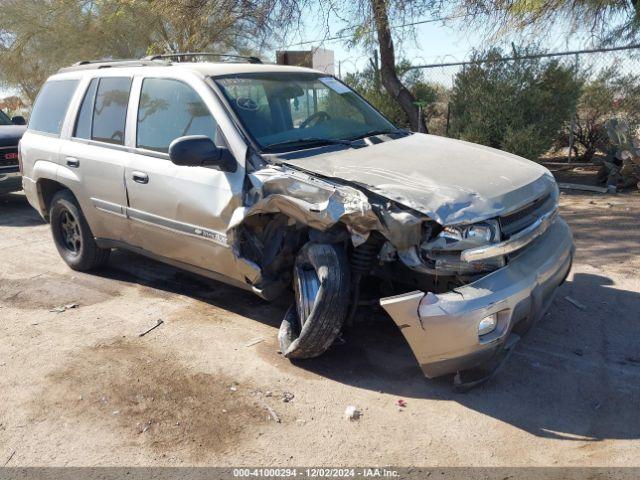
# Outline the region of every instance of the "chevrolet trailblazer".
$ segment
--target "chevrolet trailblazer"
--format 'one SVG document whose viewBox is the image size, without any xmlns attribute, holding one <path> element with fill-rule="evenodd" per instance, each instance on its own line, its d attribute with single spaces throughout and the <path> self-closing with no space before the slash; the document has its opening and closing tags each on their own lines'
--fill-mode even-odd
<svg viewBox="0 0 640 480">
<path fill-rule="evenodd" d="M 20 146 L 24 189 L 32 206 L 49 222 L 56 248 L 73 270 L 88 271 L 105 265 L 113 248 L 127 249 L 248 290 L 269 300 L 292 288 L 296 302 L 286 313 L 278 336 L 283 354 L 291 359 L 317 357 L 330 347 L 361 301 L 360 292 L 374 296 L 401 330 L 427 378 L 480 368 L 502 358 L 523 332 L 539 319 L 570 270 L 573 253 L 572 234 L 558 212 L 558 188 L 551 174 L 540 165 L 505 152 L 457 140 L 405 131 L 396 127 L 349 87 L 330 75 L 305 68 L 262 64 L 252 57 L 246 62 L 203 62 L 205 55 L 179 54 L 116 62 L 84 62 L 61 70 L 44 83 Z"/>
</svg>

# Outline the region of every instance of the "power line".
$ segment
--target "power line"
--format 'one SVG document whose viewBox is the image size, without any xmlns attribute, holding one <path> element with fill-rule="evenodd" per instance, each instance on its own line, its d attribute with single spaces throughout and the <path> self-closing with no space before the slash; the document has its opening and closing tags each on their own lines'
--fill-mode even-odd
<svg viewBox="0 0 640 480">
<path fill-rule="evenodd" d="M 462 14 L 453 16 L 433 18 L 391 26 L 390 29 L 396 29 L 419 25 L 463 18 L 473 15 L 470 13 L 466 14 Z M 345 39 L 352 36 L 349 34 L 345 34 L 332 37 L 327 37 L 314 40 L 307 40 L 300 42 L 287 45 L 282 48 L 285 48 L 323 42 Z M 358 28 L 356 25 L 343 28 L 342 31 L 351 30 Z"/>
</svg>

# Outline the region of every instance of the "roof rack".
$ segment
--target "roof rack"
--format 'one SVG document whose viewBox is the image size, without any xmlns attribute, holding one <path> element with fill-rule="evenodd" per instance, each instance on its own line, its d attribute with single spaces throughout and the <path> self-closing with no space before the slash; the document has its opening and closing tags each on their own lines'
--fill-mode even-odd
<svg viewBox="0 0 640 480">
<path fill-rule="evenodd" d="M 198 58 L 203 57 L 228 58 L 234 61 L 244 61 L 254 64 L 263 64 L 259 58 L 252 56 L 245 56 L 229 54 L 219 54 L 203 52 L 186 52 L 182 53 L 161 54 L 148 56 L 141 59 L 121 59 L 111 60 L 107 59 L 93 60 L 89 61 L 85 60 L 77 62 L 71 66 L 59 69 L 58 73 L 81 70 L 123 67 L 160 66 L 164 66 L 169 65 L 173 62 L 177 63 L 197 61 Z M 165 60 L 162 63 L 158 60 Z"/>
<path fill-rule="evenodd" d="M 144 59 L 126 59 L 112 60 L 102 59 L 100 60 L 93 60 L 89 61 L 85 60 L 77 62 L 70 66 L 59 69 L 57 73 L 89 69 L 98 69 L 120 67 L 154 66 L 162 65 L 157 62 L 151 61 Z"/>
<path fill-rule="evenodd" d="M 244 61 L 254 64 L 259 64 L 263 63 L 260 58 L 253 56 L 245 56 L 230 54 L 220 54 L 204 52 L 186 52 L 182 53 L 176 53 L 152 55 L 143 58 L 142 61 L 153 61 L 165 59 L 178 62 L 191 61 L 200 57 L 228 58 L 228 59 Z"/>
</svg>

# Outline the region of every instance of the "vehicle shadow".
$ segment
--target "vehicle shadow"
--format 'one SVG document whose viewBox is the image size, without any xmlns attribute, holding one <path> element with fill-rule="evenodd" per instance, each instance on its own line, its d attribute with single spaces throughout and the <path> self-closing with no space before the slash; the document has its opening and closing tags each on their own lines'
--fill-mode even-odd
<svg viewBox="0 0 640 480">
<path fill-rule="evenodd" d="M 44 224 L 45 222 L 33 208 L 29 204 L 24 194 L 20 192 L 0 195 L 0 226 L 17 227 L 29 227 Z"/>
<path fill-rule="evenodd" d="M 274 302 L 267 302 L 251 292 L 191 273 L 128 251 L 120 250 L 114 250 L 106 268 L 91 273 L 102 277 L 128 283 L 133 283 L 176 295 L 180 295 L 204 302 L 214 307 L 219 308 L 253 319 L 278 329 L 286 310 L 292 301 L 292 295 L 286 294 Z"/>
<path fill-rule="evenodd" d="M 424 377 L 401 333 L 384 312 L 361 309 L 358 323 L 344 332 L 343 339 L 320 357 L 291 364 L 273 351 L 272 356 L 289 375 L 297 371 L 364 389 L 391 394 L 406 399 L 431 399 L 457 402 L 471 409 L 512 425 L 540 437 L 575 440 L 631 439 L 640 438 L 640 344 L 640 326 L 634 313 L 640 310 L 640 294 L 615 288 L 607 277 L 583 273 L 572 275 L 560 289 L 550 310 L 517 346 L 514 353 L 497 376 L 485 385 L 464 394 L 453 392 L 450 378 L 429 380 Z M 264 302 L 251 293 L 210 280 L 198 277 L 130 253 L 117 251 L 110 262 L 110 267 L 100 273 L 103 277 L 134 283 L 200 300 L 211 305 L 261 322 L 274 328 L 274 336 L 292 297 L 287 295 L 273 303 Z M 567 301 L 565 297 L 577 300 L 584 310 Z"/>
</svg>

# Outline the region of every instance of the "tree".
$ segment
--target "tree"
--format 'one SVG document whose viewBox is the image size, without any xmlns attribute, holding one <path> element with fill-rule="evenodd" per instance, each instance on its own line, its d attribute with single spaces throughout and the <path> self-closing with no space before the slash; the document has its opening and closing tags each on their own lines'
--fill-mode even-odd
<svg viewBox="0 0 640 480">
<path fill-rule="evenodd" d="M 222 53 L 244 53 L 258 51 L 265 46 L 275 26 L 291 19 L 276 9 L 276 0 L 17 0 L 0 0 L 0 84 L 18 88 L 31 103 L 45 79 L 59 68 L 81 60 L 105 58 L 139 58 L 145 54 L 184 51 L 212 51 Z"/>
<path fill-rule="evenodd" d="M 580 92 L 581 83 L 572 68 L 563 67 L 557 60 L 534 58 L 503 62 L 501 51 L 494 49 L 485 54 L 476 53 L 471 61 L 479 62 L 467 66 L 455 78 L 451 98 L 451 134 L 463 139 L 501 149 L 526 157 L 535 159 L 551 147 L 566 119 L 570 118 L 575 108 Z M 533 52 L 522 51 L 520 56 Z"/>
<path fill-rule="evenodd" d="M 148 39 L 141 31 L 134 18 L 122 15 L 103 2 L 91 2 L 79 0 L 59 0 L 55 2 L 44 0 L 0 0 L 0 82 L 19 89 L 22 95 L 32 102 L 45 79 L 58 68 L 75 62 L 105 56 L 126 57 L 133 52 L 143 52 Z"/>
<path fill-rule="evenodd" d="M 275 27 L 291 21 L 276 11 L 277 4 L 275 0 L 155 0 L 151 2 L 144 0 L 138 0 L 138 5 L 143 5 L 150 20 L 152 43 L 149 50 L 163 52 L 212 51 L 218 53 L 251 53 L 260 50 L 271 42 L 270 35 L 276 35 Z M 131 0 L 120 0 L 116 2 L 123 5 L 131 4 Z"/>
<path fill-rule="evenodd" d="M 468 0 L 450 3 L 454 8 L 464 10 L 473 25 L 498 33 L 518 32 L 522 36 L 526 31 L 537 34 L 552 31 L 552 27 L 559 25 L 569 27 L 574 32 L 582 31 L 590 34 L 606 43 L 630 42 L 638 39 L 640 35 L 640 2 L 634 0 Z"/>
<path fill-rule="evenodd" d="M 380 73 L 382 82 L 386 90 L 399 105 L 408 117 L 412 129 L 424 132 L 428 132 L 424 117 L 420 116 L 418 106 L 415 104 L 416 98 L 403 83 L 398 76 L 396 69 L 396 62 L 395 49 L 390 27 L 389 14 L 389 0 L 371 0 L 371 8 L 373 17 L 375 24 L 381 63 Z"/>
</svg>

